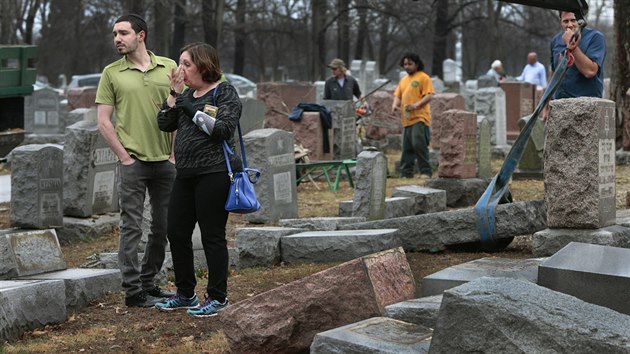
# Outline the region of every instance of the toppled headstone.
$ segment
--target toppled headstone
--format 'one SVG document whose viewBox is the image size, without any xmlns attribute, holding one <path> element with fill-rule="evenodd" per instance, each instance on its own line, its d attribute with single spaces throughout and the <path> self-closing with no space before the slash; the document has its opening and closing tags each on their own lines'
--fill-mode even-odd
<svg viewBox="0 0 630 354">
<path fill-rule="evenodd" d="M 25 332 L 32 329 L 43 327 L 49 324 L 65 322 L 68 317 L 66 306 L 65 284 L 62 280 L 41 281 L 37 280 L 28 281 L 24 280 L 18 281 L 10 280 L 4 281 L 0 280 L 0 342 L 17 339 Z"/>
<path fill-rule="evenodd" d="M 472 208 L 456 210 L 382 220 L 370 221 L 340 226 L 339 230 L 357 230 L 394 228 L 399 230 L 399 236 L 406 251 L 430 250 L 436 246 L 461 244 L 480 241 L 480 237 L 477 229 L 475 212 Z M 496 209 L 496 238 L 499 239 L 534 233 L 546 227 L 545 221 L 546 209 L 543 200 L 535 200 L 503 204 L 499 204 Z"/>
<path fill-rule="evenodd" d="M 234 304 L 219 312 L 219 317 L 232 352 L 238 353 L 285 352 L 283 353 L 308 351 L 314 336 L 320 332 L 383 314 L 384 306 L 412 298 L 414 294 L 414 284 L 412 275 L 403 250 L 399 248 L 359 258 L 268 291 Z"/>
<path fill-rule="evenodd" d="M 443 295 L 438 295 L 413 299 L 386 306 L 385 311 L 386 316 L 399 320 L 420 325 L 431 328 L 434 328 L 438 315 L 442 300 Z"/>
<path fill-rule="evenodd" d="M 338 328 L 329 330 L 316 335 L 310 348 L 310 354 L 347 353 L 428 353 L 432 332 L 430 328 L 385 317 L 375 317 Z"/>
<path fill-rule="evenodd" d="M 313 231 L 298 233 L 282 237 L 280 241 L 280 247 L 283 261 L 289 263 L 324 263 L 345 261 L 369 254 L 401 246 L 396 229 L 383 229 L 381 230 L 351 230 L 329 231 Z"/>
<path fill-rule="evenodd" d="M 340 224 L 341 225 L 365 221 L 365 218 L 359 217 L 315 217 L 311 218 L 283 219 L 279 221 L 279 226 L 290 228 L 300 228 L 315 231 L 329 231 L 336 230 Z"/>
<path fill-rule="evenodd" d="M 627 271 L 630 267 L 630 249 L 588 244 L 576 242 L 572 242 L 543 262 L 538 269 L 538 284 L 553 290 L 574 296 L 590 303 L 597 304 L 625 314 L 630 314 L 630 294 L 627 290 L 630 285 L 630 276 Z"/>
<path fill-rule="evenodd" d="M 506 278 L 494 278 L 484 277 L 445 292 L 437 323 L 435 327 L 430 350 L 431 354 L 452 353 L 626 353 L 630 350 L 630 317 L 600 306 L 587 303 L 572 296 L 553 291 L 529 282 Z"/>
<path fill-rule="evenodd" d="M 288 227 L 251 227 L 247 228 L 237 228 L 235 235 L 235 246 L 238 250 L 239 254 L 239 263 L 240 267 L 268 266 L 280 264 L 281 260 L 280 245 L 280 241 L 281 237 L 297 233 L 303 232 L 304 229 Z"/>
<path fill-rule="evenodd" d="M 0 279 L 9 279 L 17 277 L 42 273 L 59 270 L 66 269 L 66 264 L 54 229 L 25 231 L 20 229 L 10 229 L 0 233 L 0 252 L 5 255 L 0 261 Z"/>
<path fill-rule="evenodd" d="M 437 189 L 414 185 L 403 186 L 395 187 L 392 191 L 392 197 L 408 197 L 414 199 L 413 211 L 412 215 L 416 215 L 444 211 L 447 209 L 447 195 L 446 191 Z"/>
</svg>

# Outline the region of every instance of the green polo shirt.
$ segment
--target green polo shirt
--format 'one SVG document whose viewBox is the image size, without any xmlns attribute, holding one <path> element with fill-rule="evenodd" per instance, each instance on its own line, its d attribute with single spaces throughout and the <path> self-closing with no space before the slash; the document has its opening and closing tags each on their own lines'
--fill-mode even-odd
<svg viewBox="0 0 630 354">
<path fill-rule="evenodd" d="M 112 105 L 115 109 L 116 119 L 115 128 L 118 138 L 129 154 L 143 161 L 163 161 L 169 159 L 171 148 L 171 134 L 159 130 L 156 117 L 162 103 L 170 93 L 170 82 L 167 76 L 177 65 L 173 60 L 155 55 L 149 51 L 151 62 L 146 72 L 141 71 L 133 66 L 126 56 L 106 66 L 102 73 L 97 92 L 95 102 L 99 104 Z"/>
</svg>

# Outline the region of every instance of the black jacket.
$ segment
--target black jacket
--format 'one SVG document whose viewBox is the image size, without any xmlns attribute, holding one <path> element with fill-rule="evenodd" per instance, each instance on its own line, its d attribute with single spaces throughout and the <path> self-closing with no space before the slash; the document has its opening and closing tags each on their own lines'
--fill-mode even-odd
<svg viewBox="0 0 630 354">
<path fill-rule="evenodd" d="M 234 136 L 241 114 L 242 106 L 237 92 L 233 86 L 227 82 L 222 82 L 218 86 L 201 97 L 195 99 L 192 95 L 195 90 L 188 89 L 183 94 L 188 95 L 195 109 L 203 111 L 205 104 L 217 106 L 218 110 L 214 128 L 210 136 L 209 136 L 193 123 L 191 119 L 179 107 L 168 108 L 165 101 L 162 109 L 157 116 L 158 126 L 162 131 L 171 132 L 177 130 L 174 149 L 176 167 L 179 177 L 183 177 L 222 171 L 227 171 L 222 144 L 223 140 L 227 140 L 229 146 L 234 152 L 235 143 Z M 232 164 L 232 169 L 238 171 L 242 169 L 240 158 L 233 154 L 230 159 Z M 218 90 L 216 96 L 216 104 L 213 97 L 215 90 Z"/>
</svg>

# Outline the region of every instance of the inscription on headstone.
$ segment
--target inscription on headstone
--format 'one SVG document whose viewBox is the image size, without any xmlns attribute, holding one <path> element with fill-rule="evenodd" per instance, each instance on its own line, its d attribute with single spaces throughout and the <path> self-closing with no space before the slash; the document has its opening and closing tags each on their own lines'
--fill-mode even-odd
<svg viewBox="0 0 630 354">
<path fill-rule="evenodd" d="M 259 211 L 244 216 L 247 221 L 254 223 L 261 223 L 276 222 L 281 219 L 297 218 L 297 195 L 295 162 L 293 150 L 293 134 L 279 129 L 260 129 L 255 130 L 244 136 L 244 140 L 249 167 L 261 170 L 261 178 L 255 186 L 257 197 L 262 207 Z"/>
<path fill-rule="evenodd" d="M 77 217 L 87 217 L 92 215 L 118 211 L 118 200 L 116 178 L 117 157 L 109 147 L 99 132 L 96 123 L 86 120 L 82 120 L 66 128 L 64 155 L 64 211 L 65 215 Z"/>
<path fill-rule="evenodd" d="M 13 150 L 11 182 L 11 222 L 13 226 L 28 228 L 44 228 L 59 227 L 63 225 L 62 203 L 63 197 L 63 151 L 61 146 L 50 144 L 36 144 L 17 147 Z"/>
</svg>

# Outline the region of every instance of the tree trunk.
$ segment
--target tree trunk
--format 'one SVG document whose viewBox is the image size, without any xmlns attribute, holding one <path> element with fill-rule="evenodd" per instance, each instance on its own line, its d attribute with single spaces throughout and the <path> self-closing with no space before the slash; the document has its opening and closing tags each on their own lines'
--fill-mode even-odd
<svg viewBox="0 0 630 354">
<path fill-rule="evenodd" d="M 380 45 L 378 55 L 379 73 L 386 73 L 387 63 L 387 59 L 389 56 L 390 47 L 389 45 L 389 37 L 391 18 L 389 15 L 381 16 L 381 24 L 379 32 Z M 387 1 L 384 5 L 384 12 L 387 14 L 393 13 L 393 6 L 391 2 Z"/>
<path fill-rule="evenodd" d="M 341 59 L 348 63 L 350 56 L 350 31 L 349 8 L 350 0 L 337 0 L 337 9 L 339 16 L 337 20 L 337 52 L 336 56 Z"/>
<path fill-rule="evenodd" d="M 326 20 L 326 0 L 312 0 L 312 35 L 314 47 L 313 48 L 314 52 L 312 57 L 316 59 L 312 62 L 311 77 L 312 80 L 322 80 L 325 74 L 326 58 L 325 24 Z"/>
<path fill-rule="evenodd" d="M 630 151 L 630 65 L 630 0 L 614 0 L 614 7 L 615 51 L 615 57 L 611 82 L 611 98 L 616 102 L 617 132 L 617 148 L 623 147 L 623 150 Z"/>
<path fill-rule="evenodd" d="M 184 45 L 185 41 L 186 23 L 186 14 L 185 10 L 186 6 L 186 0 L 178 0 L 175 4 L 174 14 L 174 18 L 173 33 L 172 42 L 169 57 L 179 63 L 180 50 Z"/>
<path fill-rule="evenodd" d="M 148 38 L 152 39 L 152 44 L 149 48 L 157 55 L 169 55 L 169 47 L 171 30 L 170 29 L 171 17 L 173 13 L 173 6 L 171 0 L 156 0 L 154 4 L 155 22 L 153 27 L 151 36 Z"/>
<path fill-rule="evenodd" d="M 358 26 L 357 33 L 356 47 L 354 55 L 354 59 L 363 59 L 365 54 L 364 46 L 367 36 L 368 31 L 367 24 L 367 4 L 366 0 L 357 0 L 358 8 L 357 10 L 359 18 L 359 22 Z"/>
<path fill-rule="evenodd" d="M 433 47 L 432 66 L 431 74 L 439 77 L 443 79 L 443 71 L 442 64 L 447 55 L 447 42 L 449 31 L 448 14 L 448 1 L 436 1 L 436 13 L 434 27 Z"/>
<path fill-rule="evenodd" d="M 124 9 L 125 9 L 127 13 L 131 13 L 136 14 L 144 18 L 144 0 L 126 0 L 124 3 Z"/>
<path fill-rule="evenodd" d="M 207 14 L 208 20 L 203 21 L 204 37 L 205 42 L 218 49 L 220 42 L 221 33 L 223 25 L 224 1 L 220 0 L 202 0 L 202 13 Z"/>
<path fill-rule="evenodd" d="M 244 71 L 245 57 L 245 43 L 246 35 L 245 31 L 246 21 L 245 11 L 246 5 L 246 0 L 237 0 L 235 19 L 234 42 L 234 53 L 233 72 L 239 75 L 243 75 Z"/>
</svg>

